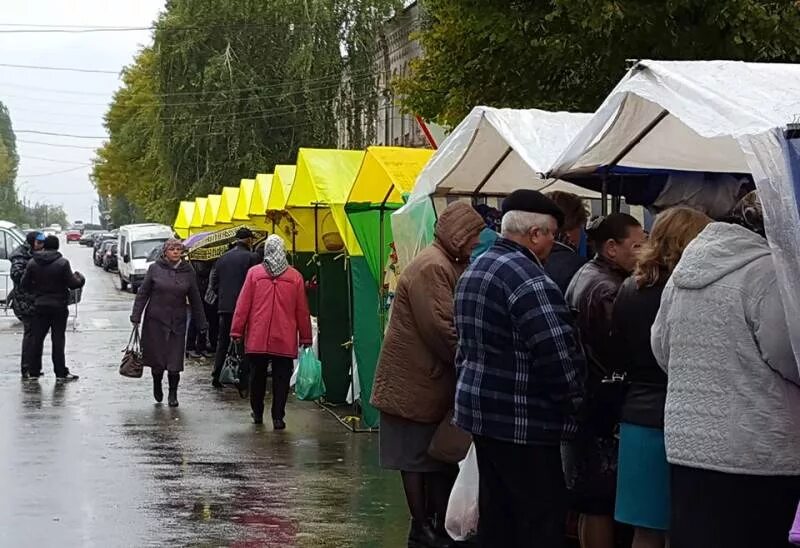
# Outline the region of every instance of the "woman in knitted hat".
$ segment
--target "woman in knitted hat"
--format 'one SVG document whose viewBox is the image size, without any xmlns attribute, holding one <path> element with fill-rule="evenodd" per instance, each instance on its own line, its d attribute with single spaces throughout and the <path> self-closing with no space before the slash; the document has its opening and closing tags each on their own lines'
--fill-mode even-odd
<svg viewBox="0 0 800 548">
<path fill-rule="evenodd" d="M 289 265 L 283 240 L 279 235 L 271 234 L 265 242 L 263 263 L 250 268 L 237 301 L 230 333 L 232 339 L 244 339 L 245 353 L 251 365 L 250 399 L 254 424 L 263 424 L 263 418 L 268 366 L 272 364 L 272 378 L 273 398 L 271 412 L 274 429 L 281 430 L 286 427 L 284 418 L 294 360 L 298 355 L 298 346 L 310 346 L 312 342 L 312 333 L 310 316 L 303 277 L 298 271 Z"/>
</svg>

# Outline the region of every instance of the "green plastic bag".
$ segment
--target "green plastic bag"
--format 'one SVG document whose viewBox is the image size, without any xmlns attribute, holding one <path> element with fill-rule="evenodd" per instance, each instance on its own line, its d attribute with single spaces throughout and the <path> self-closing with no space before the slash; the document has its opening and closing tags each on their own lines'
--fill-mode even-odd
<svg viewBox="0 0 800 548">
<path fill-rule="evenodd" d="M 307 348 L 302 351 L 299 360 L 297 378 L 295 388 L 296 397 L 301 400 L 308 401 L 312 401 L 317 400 L 325 395 L 326 390 L 322 375 L 322 364 L 315 356 L 312 349 Z"/>
</svg>

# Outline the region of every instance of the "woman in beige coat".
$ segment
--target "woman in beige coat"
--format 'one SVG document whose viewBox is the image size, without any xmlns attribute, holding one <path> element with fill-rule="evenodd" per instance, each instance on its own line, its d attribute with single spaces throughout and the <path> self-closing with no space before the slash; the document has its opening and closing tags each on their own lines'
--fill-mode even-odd
<svg viewBox="0 0 800 548">
<path fill-rule="evenodd" d="M 444 517 L 453 477 L 448 464 L 435 460 L 426 453 L 438 425 L 453 406 L 456 377 L 454 365 L 457 337 L 453 321 L 453 296 L 457 280 L 464 270 L 485 224 L 480 215 L 468 204 L 459 202 L 450 205 L 440 216 L 436 227 L 434 243 L 422 251 L 403 271 L 399 280 L 390 320 L 376 372 L 371 401 L 381 412 L 380 441 L 380 457 L 383 468 L 401 471 L 406 496 L 412 520 L 408 546 L 449 546 L 449 540 L 444 531 Z"/>
</svg>

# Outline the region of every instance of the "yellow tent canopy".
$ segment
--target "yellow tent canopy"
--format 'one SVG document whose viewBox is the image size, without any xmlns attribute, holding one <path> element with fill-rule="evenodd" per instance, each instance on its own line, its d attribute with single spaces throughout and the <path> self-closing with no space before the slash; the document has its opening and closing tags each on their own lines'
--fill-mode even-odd
<svg viewBox="0 0 800 548">
<path fill-rule="evenodd" d="M 238 187 L 223 187 L 220 204 L 216 219 L 216 225 L 218 226 L 222 224 L 230 224 L 232 221 L 238 199 L 239 189 Z"/>
<path fill-rule="evenodd" d="M 222 197 L 217 194 L 209 194 L 207 197 L 206 209 L 204 213 L 203 224 L 203 228 L 213 227 L 216 225 Z"/>
<path fill-rule="evenodd" d="M 267 205 L 268 210 L 280 211 L 286 208 L 288 198 L 294 183 L 296 172 L 296 166 L 292 165 L 277 165 L 275 168 L 275 174 L 273 178 Z"/>
<path fill-rule="evenodd" d="M 173 226 L 173 228 L 178 235 L 182 238 L 188 237 L 195 206 L 195 202 L 191 201 L 181 201 L 179 207 Z"/>
<path fill-rule="evenodd" d="M 403 195 L 409 193 L 413 190 L 417 177 L 434 153 L 432 149 L 418 149 L 398 147 L 386 147 L 372 146 L 367 149 L 365 156 L 348 198 L 347 203 L 362 203 L 383 204 L 388 203 L 403 204 Z"/>
<path fill-rule="evenodd" d="M 258 174 L 253 182 L 252 196 L 250 201 L 249 212 L 249 216 L 264 216 L 267 210 L 267 203 L 273 179 L 273 174 Z M 243 185 L 246 180 L 243 180 L 242 183 Z"/>
<path fill-rule="evenodd" d="M 361 250 L 345 213 L 344 207 L 364 157 L 364 151 L 300 148 L 295 179 L 287 200 L 287 208 L 298 223 L 308 230 L 313 227 L 317 236 L 316 251 L 338 251 L 342 242 L 350 254 L 361 255 Z M 338 236 L 342 241 L 337 244 Z"/>
<path fill-rule="evenodd" d="M 195 205 L 189 231 L 192 234 L 202 232 L 205 212 L 208 201 L 206 197 L 195 198 Z"/>
<path fill-rule="evenodd" d="M 240 221 L 245 221 L 249 220 L 251 200 L 252 199 L 255 183 L 255 179 L 242 179 L 240 183 L 237 199 L 232 218 L 234 220 Z"/>
</svg>

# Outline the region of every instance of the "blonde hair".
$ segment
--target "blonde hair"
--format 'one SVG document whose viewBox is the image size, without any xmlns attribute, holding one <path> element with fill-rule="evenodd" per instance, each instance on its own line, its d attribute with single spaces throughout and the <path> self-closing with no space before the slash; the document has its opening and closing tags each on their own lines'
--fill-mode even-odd
<svg viewBox="0 0 800 548">
<path fill-rule="evenodd" d="M 679 261 L 685 248 L 712 220 L 705 214 L 692 208 L 680 206 L 668 209 L 658 215 L 648 241 L 642 249 L 634 274 L 634 278 L 639 288 L 650 287 L 663 282 L 669 277 Z"/>
</svg>

